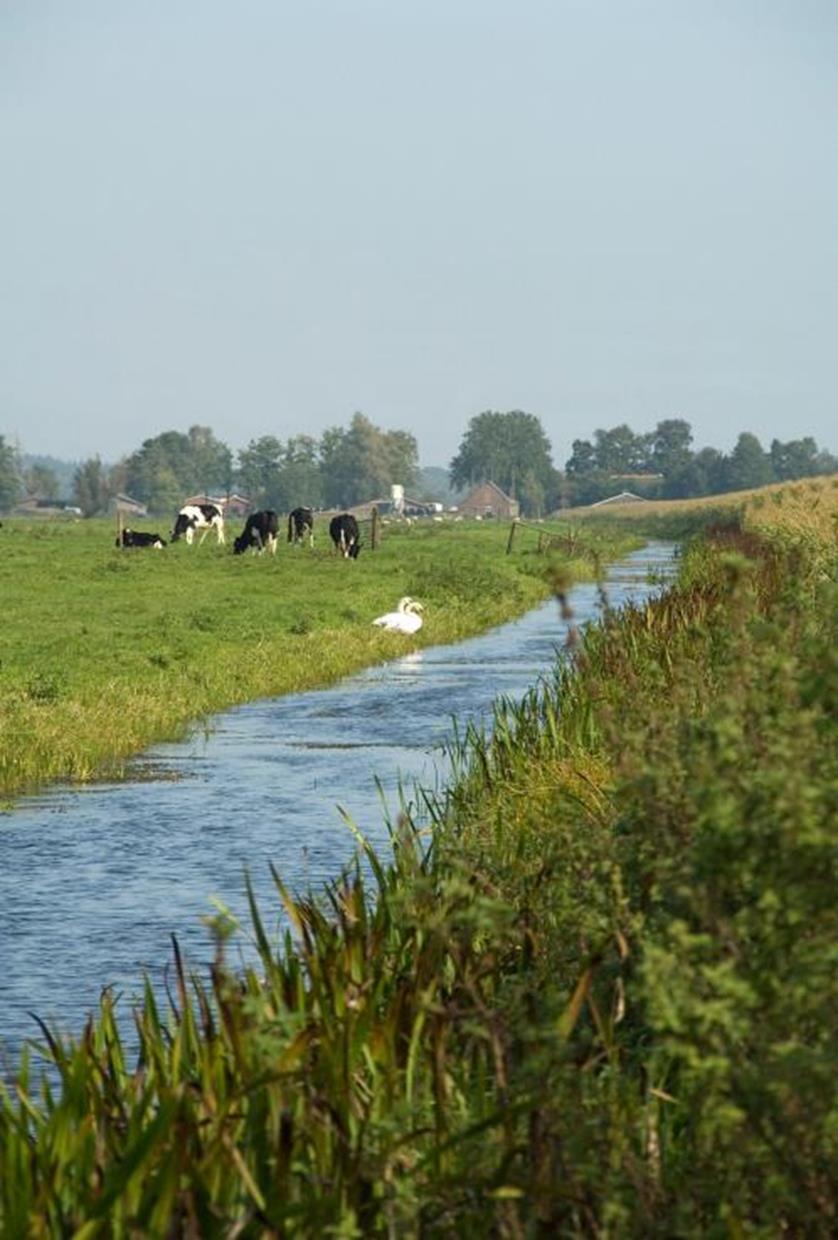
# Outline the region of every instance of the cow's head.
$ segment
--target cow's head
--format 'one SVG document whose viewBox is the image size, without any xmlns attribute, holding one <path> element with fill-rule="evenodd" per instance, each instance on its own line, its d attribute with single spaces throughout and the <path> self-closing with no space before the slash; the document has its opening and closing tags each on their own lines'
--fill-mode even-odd
<svg viewBox="0 0 838 1240">
<path fill-rule="evenodd" d="M 174 527 L 171 533 L 171 541 L 175 543 L 181 536 L 186 536 L 187 542 L 191 541 L 191 537 L 194 530 L 195 518 L 185 513 L 180 513 L 177 517 Z"/>
</svg>

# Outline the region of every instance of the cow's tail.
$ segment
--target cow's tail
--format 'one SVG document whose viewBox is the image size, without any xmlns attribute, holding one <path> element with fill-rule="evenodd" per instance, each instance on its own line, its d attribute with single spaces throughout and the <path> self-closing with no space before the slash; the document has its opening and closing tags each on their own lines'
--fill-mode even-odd
<svg viewBox="0 0 838 1240">
<path fill-rule="evenodd" d="M 289 513 L 288 519 L 287 536 L 287 540 L 290 544 L 293 540 L 293 513 Z"/>
</svg>

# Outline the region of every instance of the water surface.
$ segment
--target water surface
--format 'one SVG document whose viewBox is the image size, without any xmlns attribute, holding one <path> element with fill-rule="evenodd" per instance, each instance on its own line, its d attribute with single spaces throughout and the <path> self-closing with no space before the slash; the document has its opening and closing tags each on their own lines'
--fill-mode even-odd
<svg viewBox="0 0 838 1240">
<path fill-rule="evenodd" d="M 276 905 L 267 864 L 272 860 L 292 888 L 335 877 L 354 851 L 355 842 L 336 806 L 342 806 L 373 843 L 386 847 L 387 833 L 376 777 L 393 803 L 400 779 L 433 788 L 446 778 L 441 749 L 452 734 L 452 715 L 461 733 L 468 722 L 486 723 L 496 696 L 521 697 L 551 665 L 567 634 L 552 600 L 514 622 L 455 645 L 427 648 L 369 669 L 327 689 L 254 702 L 226 713 L 185 742 L 157 746 L 137 762 L 137 778 L 125 782 L 58 789 L 24 800 L 0 817 L 0 1044 L 14 1053 L 24 1037 L 38 1034 L 30 1012 L 55 1021 L 62 1030 L 78 1032 L 104 984 L 113 984 L 128 1002 L 137 992 L 144 968 L 158 981 L 170 956 L 170 935 L 175 932 L 191 966 L 199 969 L 211 956 L 211 939 L 201 917 L 213 913 L 212 895 L 247 921 L 242 874 L 248 866 L 268 925 Z M 672 567 L 673 547 L 657 543 L 648 546 L 609 570 L 607 590 L 611 606 L 650 593 L 649 575 Z M 594 585 L 580 585 L 571 595 L 576 624 L 597 616 L 598 592 Z"/>
</svg>

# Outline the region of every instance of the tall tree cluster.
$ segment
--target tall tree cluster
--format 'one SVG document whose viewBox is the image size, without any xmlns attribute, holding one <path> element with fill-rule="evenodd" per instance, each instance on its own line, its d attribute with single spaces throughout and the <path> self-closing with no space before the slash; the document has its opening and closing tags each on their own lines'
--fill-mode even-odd
<svg viewBox="0 0 838 1240">
<path fill-rule="evenodd" d="M 530 515 L 539 515 L 557 504 L 559 478 L 552 461 L 550 443 L 538 418 L 534 415 L 518 410 L 506 412 L 485 411 L 471 418 L 456 456 L 451 461 L 449 469 L 452 486 L 463 487 L 492 480 L 512 497 L 519 500 L 523 512 Z"/>
<path fill-rule="evenodd" d="M 18 459 L 18 454 L 12 445 L 6 443 L 4 436 L 0 435 L 0 511 L 6 511 L 13 507 L 22 494 L 23 486 L 20 463 Z"/>
<path fill-rule="evenodd" d="M 209 428 L 195 425 L 185 433 L 170 431 L 147 440 L 118 467 L 119 488 L 148 505 L 152 512 L 169 512 L 181 505 L 185 497 L 193 494 L 223 492 L 232 488 L 234 477 L 232 453 L 228 447 L 217 439 Z"/>
<path fill-rule="evenodd" d="M 293 436 L 283 443 L 271 435 L 252 441 L 239 453 L 238 483 L 256 505 L 285 511 L 300 504 L 313 506 L 346 507 L 371 498 L 387 498 L 392 483 L 400 483 L 409 490 L 416 485 L 418 474 L 418 447 L 415 437 L 408 432 L 381 430 L 361 413 L 355 413 L 348 427 L 333 427 L 326 430 L 319 440 L 307 435 Z"/>
<path fill-rule="evenodd" d="M 626 488 L 648 497 L 683 498 L 757 487 L 773 482 L 838 471 L 838 459 L 819 449 L 812 437 L 784 442 L 774 439 L 766 452 L 757 437 L 748 431 L 740 434 L 732 451 L 726 455 L 711 446 L 694 452 L 692 429 L 686 420 L 674 418 L 661 421 L 650 434 L 636 434 L 624 423 L 610 429 L 598 429 L 591 440 L 573 440 L 571 457 L 566 462 L 565 500 L 572 504 L 588 504 Z"/>
<path fill-rule="evenodd" d="M 178 508 L 188 496 L 197 494 L 224 495 L 236 489 L 247 495 L 256 507 L 286 511 L 300 504 L 311 506 L 348 506 L 377 496 L 386 497 L 393 482 L 400 482 L 409 490 L 418 479 L 418 447 L 414 436 L 406 432 L 380 429 L 361 413 L 355 413 L 348 427 L 331 427 L 319 439 L 301 433 L 284 441 L 270 435 L 251 440 L 235 457 L 228 446 L 216 438 L 210 428 L 195 425 L 186 433 L 168 431 L 144 441 L 138 449 L 107 471 L 96 456 L 79 465 L 74 480 L 74 498 L 87 516 L 105 510 L 110 496 L 120 490 L 145 503 L 152 513 L 169 513 Z"/>
</svg>

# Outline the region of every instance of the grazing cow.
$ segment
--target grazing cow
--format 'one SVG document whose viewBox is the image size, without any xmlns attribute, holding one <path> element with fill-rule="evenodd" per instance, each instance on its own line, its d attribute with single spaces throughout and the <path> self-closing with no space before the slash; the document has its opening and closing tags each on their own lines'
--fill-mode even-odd
<svg viewBox="0 0 838 1240">
<path fill-rule="evenodd" d="M 188 545 L 192 544 L 196 530 L 203 530 L 199 543 L 201 544 L 209 531 L 214 528 L 217 534 L 217 540 L 219 544 L 225 543 L 223 513 L 216 504 L 206 503 L 185 505 L 178 514 L 171 536 L 172 543 L 184 536 Z"/>
<path fill-rule="evenodd" d="M 262 510 L 248 516 L 243 531 L 234 541 L 234 554 L 242 554 L 250 547 L 259 554 L 267 547 L 273 556 L 276 551 L 279 524 L 277 513 L 273 510 Z"/>
<path fill-rule="evenodd" d="M 314 520 L 313 509 L 305 507 L 297 507 L 288 514 L 288 532 L 287 541 L 296 545 L 302 544 L 307 531 L 311 548 L 314 544 L 313 524 Z"/>
<path fill-rule="evenodd" d="M 329 532 L 336 550 L 340 552 L 344 558 L 350 558 L 357 559 L 361 547 L 359 529 L 356 518 L 351 513 L 343 513 L 336 516 L 330 521 Z"/>
<path fill-rule="evenodd" d="M 115 545 L 122 548 L 134 547 L 152 547 L 156 549 L 161 549 L 167 545 L 158 533 L 138 532 L 127 528 L 122 530 L 121 542 L 118 536 Z"/>
</svg>

